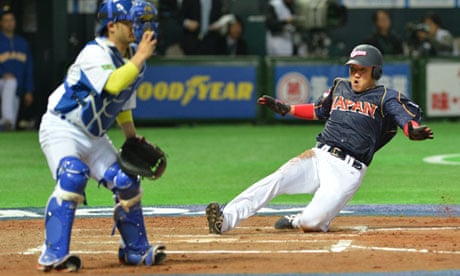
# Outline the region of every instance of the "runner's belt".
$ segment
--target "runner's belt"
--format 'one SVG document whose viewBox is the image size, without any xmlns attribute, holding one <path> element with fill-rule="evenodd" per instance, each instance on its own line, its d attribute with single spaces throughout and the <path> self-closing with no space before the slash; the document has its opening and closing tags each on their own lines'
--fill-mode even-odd
<svg viewBox="0 0 460 276">
<path fill-rule="evenodd" d="M 363 163 L 356 159 L 352 156 L 348 154 L 341 149 L 337 147 L 333 147 L 326 144 L 321 144 L 321 143 L 317 145 L 318 148 L 324 151 L 328 152 L 333 156 L 342 160 L 349 164 L 353 167 L 358 170 L 361 170 L 363 167 Z"/>
</svg>

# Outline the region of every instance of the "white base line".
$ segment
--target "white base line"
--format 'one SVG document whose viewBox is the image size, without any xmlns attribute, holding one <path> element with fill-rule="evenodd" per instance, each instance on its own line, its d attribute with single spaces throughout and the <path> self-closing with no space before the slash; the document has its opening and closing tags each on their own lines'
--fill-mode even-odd
<svg viewBox="0 0 460 276">
<path fill-rule="evenodd" d="M 270 250 L 266 251 L 262 250 L 223 250 L 189 251 L 185 250 L 179 251 L 165 251 L 170 254 L 286 254 L 291 253 L 295 254 L 322 253 L 334 253 L 346 251 L 348 249 L 374 250 L 398 252 L 426 253 L 439 254 L 460 254 L 460 251 L 443 251 L 423 249 L 379 247 L 368 246 L 352 245 L 353 240 L 340 240 L 335 244 L 331 245 L 331 249 L 307 250 Z M 208 243 L 212 242 L 221 243 L 275 243 L 321 243 L 333 241 L 334 240 L 322 240 L 316 239 L 308 240 L 298 239 L 300 237 L 318 237 L 322 235 L 346 236 L 350 237 L 360 235 L 358 234 L 322 233 L 288 233 L 279 233 L 284 237 L 297 237 L 297 239 L 288 240 L 241 240 L 238 238 L 234 238 L 229 235 L 216 235 L 210 234 L 202 235 L 160 234 L 156 235 L 156 239 L 167 238 L 173 239 L 167 243 L 173 244 L 180 243 Z M 365 226 L 357 226 L 350 228 L 344 228 L 342 229 L 356 230 L 362 233 L 368 232 L 389 231 L 428 231 L 451 230 L 460 230 L 460 226 L 444 227 L 409 227 L 369 228 Z M 112 250 L 108 251 L 71 251 L 76 254 L 114 254 Z M 18 252 L 18 254 L 31 255 L 40 253 L 42 246 L 34 248 L 30 248 L 22 252 Z M 96 243 L 116 244 L 119 241 L 100 241 Z M 259 229 L 265 227 L 243 227 L 247 229 Z M 79 242 L 85 244 L 93 244 L 96 242 L 90 241 L 85 242 Z M 262 235 L 268 234 L 264 232 Z M 179 240 L 176 238 L 183 238 Z"/>
<path fill-rule="evenodd" d="M 198 239 L 194 240 L 190 239 L 185 239 L 183 240 L 172 240 L 167 242 L 170 243 L 176 244 L 191 243 L 191 244 L 198 243 L 196 244 L 205 243 L 209 243 L 211 242 L 225 244 L 223 243 L 234 244 L 244 244 L 248 243 L 255 244 L 255 243 L 260 244 L 271 244 L 271 243 L 275 244 L 284 243 L 282 244 L 291 243 L 317 243 L 332 242 L 329 240 L 275 240 L 249 240 L 227 239 Z"/>
<path fill-rule="evenodd" d="M 310 254 L 327 253 L 331 253 L 331 251 L 329 250 L 217 250 L 195 251 L 189 251 L 186 250 L 182 251 L 166 251 L 166 253 L 171 254 Z"/>
<path fill-rule="evenodd" d="M 400 248 L 380 247 L 366 246 L 352 245 L 351 248 L 356 249 L 372 250 L 381 251 L 400 252 L 421 253 L 443 254 L 460 254 L 460 251 L 442 251 L 425 249 L 405 248 Z"/>
<path fill-rule="evenodd" d="M 343 240 L 331 246 L 331 249 L 311 250 L 166 250 L 166 254 L 307 254 L 330 253 L 338 253 L 346 251 L 348 249 L 354 249 L 369 250 L 393 252 L 419 253 L 428 254 L 428 253 L 435 254 L 447 254 L 460 255 L 460 251 L 446 251 L 422 249 L 406 248 L 375 247 L 371 246 L 367 246 L 351 245 L 352 241 Z M 115 254 L 117 250 L 93 251 L 86 251 L 76 250 L 71 253 L 84 255 L 91 254 Z M 20 255 L 32 255 L 39 254 L 41 250 L 41 246 L 36 248 L 31 248 L 24 252 L 19 252 Z"/>
<path fill-rule="evenodd" d="M 369 228 L 365 231 L 370 232 L 389 231 L 427 231 L 446 230 L 460 230 L 460 226 L 449 226 L 447 227 L 400 227 L 380 228 Z"/>
<path fill-rule="evenodd" d="M 300 250 L 208 250 L 204 251 L 182 250 L 177 251 L 171 250 L 172 251 L 166 250 L 166 253 L 171 254 L 283 254 L 294 253 L 292 254 L 301 253 L 303 254 L 308 253 L 322 253 L 343 252 L 351 246 L 352 242 L 351 240 L 340 240 L 335 244 L 331 245 L 331 249 L 322 249 Z M 72 251 L 72 253 L 77 254 L 112 254 L 116 251 L 95 251 L 91 250 L 89 251 Z M 19 254 L 28 255 L 32 255 L 41 252 L 42 246 L 37 247 L 28 249 L 24 252 L 20 252 Z M 226 241 L 229 242 L 236 242 L 234 241 Z M 286 242 L 284 241 L 277 241 L 280 242 Z M 271 241 L 267 241 L 268 244 Z"/>
<path fill-rule="evenodd" d="M 245 244 L 249 243 L 253 244 L 257 243 L 258 244 L 275 244 L 298 243 L 296 244 L 305 243 L 329 243 L 334 240 L 300 240 L 302 239 L 294 240 L 247 240 L 215 238 L 211 238 L 209 239 L 175 239 L 164 241 L 161 243 L 174 244 L 185 244 L 183 243 L 192 244 L 206 244 L 210 243 L 225 244 Z M 106 244 L 119 244 L 119 241 L 79 241 L 74 243 L 89 245 Z"/>
</svg>

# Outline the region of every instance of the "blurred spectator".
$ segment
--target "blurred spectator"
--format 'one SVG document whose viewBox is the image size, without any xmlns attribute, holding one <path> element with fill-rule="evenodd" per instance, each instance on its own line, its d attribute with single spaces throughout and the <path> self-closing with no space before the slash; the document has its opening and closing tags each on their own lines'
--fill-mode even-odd
<svg viewBox="0 0 460 276">
<path fill-rule="evenodd" d="M 227 28 L 226 36 L 222 37 L 222 45 L 219 47 L 224 55 L 236 56 L 237 55 L 247 55 L 248 53 L 247 44 L 243 37 L 242 38 L 244 27 L 243 22 L 239 16 L 234 16 L 234 20 L 232 20 L 228 23 Z"/>
<path fill-rule="evenodd" d="M 1 29 L 0 36 L 0 85 L 1 111 L 0 128 L 4 130 L 14 130 L 16 127 L 16 123 L 21 99 L 23 98 L 25 107 L 31 106 L 33 99 L 33 92 L 34 86 L 32 70 L 32 58 L 28 43 L 25 39 L 15 33 L 16 23 L 15 16 L 9 6 L 3 6 L 1 10 L 0 19 L 0 25 Z"/>
<path fill-rule="evenodd" d="M 376 30 L 370 37 L 365 40 L 364 44 L 370 44 L 374 46 L 380 50 L 384 55 L 403 55 L 403 45 L 402 41 L 392 30 L 390 14 L 384 10 L 377 10 L 373 16 L 373 23 L 375 24 Z"/>
<path fill-rule="evenodd" d="M 222 9 L 223 5 L 222 0 L 183 0 L 181 6 L 184 34 L 182 48 L 186 55 L 214 55 L 219 54 L 219 47 L 222 35 L 220 33 L 222 25 L 218 24 L 223 14 Z"/>
<path fill-rule="evenodd" d="M 159 0 L 159 8 L 158 6 L 159 14 L 159 37 L 157 50 L 159 55 L 172 56 L 180 56 L 184 54 L 180 45 L 183 38 L 182 23 L 180 16 L 180 12 L 181 0 Z"/>
<path fill-rule="evenodd" d="M 429 13 L 423 17 L 423 22 L 427 30 L 422 30 L 418 31 L 417 35 L 420 41 L 429 42 L 430 47 L 429 52 L 431 55 L 442 56 L 449 56 L 453 55 L 453 38 L 451 34 L 448 30 L 444 29 L 441 19 L 438 15 L 433 13 Z"/>
<path fill-rule="evenodd" d="M 267 29 L 266 38 L 267 55 L 272 56 L 292 56 L 296 54 L 294 39 L 295 26 L 293 25 L 294 21 L 294 0 L 270 0 L 268 10 L 266 17 L 266 25 Z"/>
</svg>

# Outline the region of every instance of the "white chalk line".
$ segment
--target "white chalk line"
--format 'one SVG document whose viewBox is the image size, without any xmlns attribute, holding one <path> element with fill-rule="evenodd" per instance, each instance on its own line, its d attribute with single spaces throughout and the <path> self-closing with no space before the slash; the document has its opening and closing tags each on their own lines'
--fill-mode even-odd
<svg viewBox="0 0 460 276">
<path fill-rule="evenodd" d="M 166 251 L 170 254 L 285 254 L 290 253 L 297 254 L 320 253 L 334 253 L 346 251 L 348 249 L 372 250 L 396 252 L 422 253 L 445 254 L 460 254 L 460 251 L 432 250 L 426 249 L 404 248 L 399 248 L 368 246 L 352 245 L 353 240 L 340 240 L 335 244 L 331 245 L 331 249 L 307 250 L 208 250 L 204 251 L 198 250 L 186 250 Z M 316 239 L 310 240 L 305 239 L 287 240 L 243 240 L 239 238 L 228 238 L 223 235 L 211 235 L 213 234 L 199 235 L 167 234 L 158 234 L 156 238 L 162 237 L 172 239 L 167 242 L 171 244 L 188 243 L 239 243 L 311 243 L 320 243 L 329 242 L 333 240 L 320 240 Z M 355 227 L 341 228 L 358 231 L 359 233 L 385 231 L 431 231 L 454 230 L 459 230 L 460 226 L 438 227 L 403 227 L 369 228 L 366 226 L 357 226 Z M 304 237 L 317 236 L 320 234 L 332 237 L 341 236 L 357 236 L 357 234 L 319 233 L 298 233 L 281 233 L 283 237 L 290 236 L 297 237 L 301 236 Z M 88 250 L 84 251 L 71 251 L 76 254 L 112 254 L 114 251 L 99 251 Z M 77 243 L 88 244 L 118 244 L 120 241 L 102 241 L 80 241 Z M 30 248 L 23 252 L 19 252 L 18 254 L 30 255 L 40 253 L 42 246 L 34 248 Z M 247 229 L 260 229 L 265 227 L 243 227 Z M 90 236 L 94 239 L 96 236 Z M 258 234 L 263 236 L 263 233 Z M 9 253 L 0 255 L 5 255 Z"/>
<path fill-rule="evenodd" d="M 205 244 L 209 243 L 230 244 L 234 244 L 236 243 L 241 244 L 245 244 L 249 243 L 254 244 L 254 243 L 263 244 L 275 244 L 298 243 L 329 243 L 335 240 L 323 240 L 313 239 L 315 240 L 300 239 L 292 240 L 294 239 L 284 240 L 255 240 L 232 238 L 217 238 L 219 237 L 201 238 L 192 237 L 189 239 L 174 239 L 165 241 L 166 243 L 171 244 L 182 244 L 186 243 L 191 244 Z M 119 240 L 113 240 L 111 241 L 74 241 L 73 244 L 95 245 L 106 244 L 119 244 Z"/>
<path fill-rule="evenodd" d="M 168 243 L 173 244 L 178 244 L 189 243 L 193 244 L 208 243 L 219 243 L 226 244 L 224 243 L 235 244 L 235 243 L 242 244 L 250 243 L 252 244 L 256 243 L 261 244 L 268 244 L 275 243 L 273 244 L 282 243 L 312 243 L 331 242 L 331 240 L 305 240 L 301 239 L 295 240 L 243 240 L 236 238 L 230 238 L 232 239 L 224 238 L 225 239 L 219 238 L 202 238 L 200 239 L 185 239 L 173 240 L 169 240 Z"/>
<path fill-rule="evenodd" d="M 335 253 L 344 251 L 350 247 L 353 241 L 350 240 L 341 240 L 332 245 L 330 249 L 321 249 L 299 250 L 166 250 L 165 252 L 168 254 L 290 254 L 288 253 L 296 254 L 303 253 L 301 254 L 314 253 Z M 72 250 L 72 254 L 79 254 L 83 255 L 90 254 L 114 254 L 115 250 Z M 38 246 L 19 253 L 19 254 L 24 255 L 32 255 L 37 254 L 41 252 L 42 246 Z"/>
<path fill-rule="evenodd" d="M 384 247 L 366 246 L 352 245 L 351 248 L 356 249 L 372 250 L 379 251 L 400 252 L 419 253 L 423 253 L 444 254 L 456 254 L 460 255 L 460 251 L 455 251 L 435 250 L 424 249 L 406 248 L 398 248 Z"/>
<path fill-rule="evenodd" d="M 396 252 L 432 254 L 460 255 L 460 251 L 432 250 L 426 249 L 404 248 L 377 247 L 373 246 L 366 246 L 352 245 L 352 241 L 340 241 L 336 244 L 332 245 L 330 249 L 293 250 L 166 250 L 166 254 L 234 254 L 307 254 L 330 253 L 338 253 L 347 251 L 347 249 L 353 249 L 377 251 Z M 116 250 L 77 250 L 71 252 L 74 254 L 84 255 L 97 254 L 114 254 Z M 41 246 L 39 247 L 30 249 L 24 252 L 20 252 L 21 255 L 34 255 L 41 252 Z M 7 255 L 6 253 L 1 255 Z"/>
<path fill-rule="evenodd" d="M 445 227 L 398 227 L 378 228 L 369 228 L 365 231 L 370 232 L 389 231 L 429 231 L 448 230 L 460 230 L 460 226 L 447 226 Z"/>
</svg>

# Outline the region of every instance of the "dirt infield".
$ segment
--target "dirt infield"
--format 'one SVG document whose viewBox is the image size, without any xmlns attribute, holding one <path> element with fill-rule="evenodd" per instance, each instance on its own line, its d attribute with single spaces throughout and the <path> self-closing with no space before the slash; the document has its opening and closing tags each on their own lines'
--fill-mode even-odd
<svg viewBox="0 0 460 276">
<path fill-rule="evenodd" d="M 242 223 L 237 229 L 222 236 L 208 235 L 205 217 L 147 217 L 146 222 L 151 243 L 160 241 L 167 246 L 168 257 L 163 265 L 152 267 L 129 267 L 119 265 L 116 257 L 119 235 L 111 236 L 112 219 L 108 218 L 76 218 L 72 240 L 71 251 L 81 256 L 84 266 L 79 274 L 96 275 L 124 275 L 163 274 L 246 273 L 371 272 L 406 271 L 460 270 L 460 217 L 435 218 L 431 217 L 339 217 L 334 220 L 331 231 L 327 233 L 305 233 L 293 230 L 279 231 L 271 228 L 278 217 L 266 216 L 255 216 Z M 40 218 L 32 220 L 10 220 L 0 221 L 0 256 L 1 260 L 0 269 L 3 275 L 44 275 L 34 270 L 43 236 L 43 222 Z"/>
</svg>

